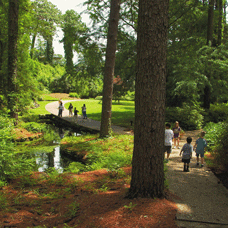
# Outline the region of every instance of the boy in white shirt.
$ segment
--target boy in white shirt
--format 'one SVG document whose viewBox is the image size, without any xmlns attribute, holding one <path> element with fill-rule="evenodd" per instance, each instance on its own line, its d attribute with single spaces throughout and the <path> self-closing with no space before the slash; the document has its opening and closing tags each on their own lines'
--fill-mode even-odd
<svg viewBox="0 0 228 228">
<path fill-rule="evenodd" d="M 171 126 L 168 122 L 166 125 L 165 134 L 165 140 L 164 153 L 167 152 L 167 160 L 168 160 L 170 155 L 172 151 L 172 141 L 174 134 L 172 130 L 171 129 L 170 130 Z"/>
</svg>

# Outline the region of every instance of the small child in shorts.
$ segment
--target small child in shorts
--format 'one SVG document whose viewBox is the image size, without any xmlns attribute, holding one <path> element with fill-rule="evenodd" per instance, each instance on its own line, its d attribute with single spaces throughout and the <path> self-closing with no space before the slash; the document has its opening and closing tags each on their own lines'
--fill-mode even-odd
<svg viewBox="0 0 228 228">
<path fill-rule="evenodd" d="M 167 152 L 167 162 L 168 160 L 170 155 L 172 151 L 172 140 L 174 135 L 172 130 L 171 129 L 170 130 L 171 126 L 168 122 L 166 125 L 165 134 L 165 140 L 164 149 L 164 153 Z"/>
<path fill-rule="evenodd" d="M 192 158 L 193 146 L 191 145 L 192 139 L 191 137 L 187 137 L 187 143 L 185 144 L 184 145 L 182 148 L 180 152 L 180 157 L 181 155 L 182 154 L 182 162 L 184 162 L 184 170 L 182 171 L 187 172 L 189 172 L 189 167 L 190 159 Z M 183 155 L 182 153 L 183 152 Z"/>
<path fill-rule="evenodd" d="M 74 111 L 74 117 L 76 124 L 78 120 L 78 112 L 79 112 L 76 108 L 75 106 Z"/>
<path fill-rule="evenodd" d="M 206 133 L 207 132 L 203 131 L 200 134 L 200 138 L 197 139 L 195 144 L 194 146 L 195 152 L 196 150 L 197 161 L 197 165 L 199 165 L 199 155 L 201 158 L 201 167 L 205 166 L 204 165 L 204 155 L 205 149 L 207 145 L 207 143 L 205 139 L 204 138 L 204 137 Z"/>
</svg>

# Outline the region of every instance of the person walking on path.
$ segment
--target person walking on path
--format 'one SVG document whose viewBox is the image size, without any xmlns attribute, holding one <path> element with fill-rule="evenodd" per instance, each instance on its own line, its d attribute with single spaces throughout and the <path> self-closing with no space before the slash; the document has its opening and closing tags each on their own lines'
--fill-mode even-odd
<svg viewBox="0 0 228 228">
<path fill-rule="evenodd" d="M 69 115 L 70 117 L 73 116 L 73 111 L 72 113 L 73 109 L 73 106 L 71 102 L 68 108 L 69 112 Z"/>
<path fill-rule="evenodd" d="M 59 108 L 58 116 L 61 117 L 62 117 L 62 113 L 64 109 L 64 107 L 62 101 L 60 101 L 59 104 L 58 110 Z"/>
<path fill-rule="evenodd" d="M 87 119 L 86 108 L 85 104 L 83 104 L 82 109 L 83 119 Z"/>
<path fill-rule="evenodd" d="M 206 133 L 207 132 L 203 131 L 200 134 L 200 138 L 197 139 L 195 144 L 194 146 L 195 152 L 196 150 L 197 161 L 197 165 L 199 165 L 199 154 L 201 158 L 201 167 L 205 166 L 204 165 L 204 155 L 205 149 L 207 145 L 207 143 L 205 139 L 204 138 L 204 137 Z"/>
<path fill-rule="evenodd" d="M 181 128 L 180 128 L 178 120 L 177 122 L 176 120 L 175 125 L 173 129 L 174 135 L 174 147 L 175 149 L 177 145 L 178 149 L 180 149 L 179 145 L 180 135 Z"/>
<path fill-rule="evenodd" d="M 167 152 L 167 162 L 169 159 L 170 155 L 172 151 L 172 141 L 174 134 L 172 130 L 171 129 L 170 130 L 171 126 L 168 122 L 166 125 L 165 134 L 165 142 L 164 149 L 164 153 Z"/>
<path fill-rule="evenodd" d="M 191 144 L 192 140 L 192 138 L 191 137 L 187 137 L 186 141 L 188 142 L 184 144 L 180 152 L 180 157 L 182 153 L 182 161 L 184 164 L 184 170 L 182 171 L 187 172 L 189 172 L 189 164 L 192 157 L 193 147 Z"/>
<path fill-rule="evenodd" d="M 76 108 L 75 106 L 74 111 L 74 117 L 76 124 L 78 120 L 78 112 L 79 112 Z"/>
</svg>

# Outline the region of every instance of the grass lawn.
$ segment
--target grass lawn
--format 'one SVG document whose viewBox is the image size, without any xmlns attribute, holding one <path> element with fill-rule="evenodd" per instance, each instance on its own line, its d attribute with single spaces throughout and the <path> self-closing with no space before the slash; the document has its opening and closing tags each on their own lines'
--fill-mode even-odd
<svg viewBox="0 0 228 228">
<path fill-rule="evenodd" d="M 112 104 L 112 124 L 121 126 L 126 127 L 130 127 L 130 121 L 134 121 L 134 117 L 135 109 L 134 101 L 120 101 L 120 103 L 113 101 Z M 85 104 L 87 108 L 87 117 L 96 120 L 101 121 L 102 104 L 100 100 L 89 99 L 87 100 L 75 101 L 71 104 L 79 110 L 79 114 L 81 115 L 82 114 L 81 109 L 81 107 Z M 65 106 L 65 108 L 68 108 L 69 104 L 68 102 Z"/>
<path fill-rule="evenodd" d="M 112 104 L 112 124 L 121 126 L 126 127 L 130 127 L 131 125 L 131 121 L 134 121 L 134 117 L 135 109 L 134 101 L 120 101 L 120 103 L 113 101 Z M 79 109 L 79 114 L 82 115 L 81 107 L 85 104 L 87 108 L 87 117 L 96 120 L 101 121 L 102 104 L 100 100 L 88 99 L 85 100 L 76 101 L 72 101 L 73 106 L 77 108 L 78 111 Z M 50 112 L 46 111 L 45 106 L 49 103 L 53 101 L 57 101 L 59 99 L 55 98 L 54 98 L 49 95 L 42 95 L 43 101 L 38 101 L 39 107 L 35 109 L 30 109 L 30 113 L 34 115 L 39 115 L 50 114 L 48 113 Z M 70 103 L 66 103 L 64 108 L 68 109 Z"/>
</svg>

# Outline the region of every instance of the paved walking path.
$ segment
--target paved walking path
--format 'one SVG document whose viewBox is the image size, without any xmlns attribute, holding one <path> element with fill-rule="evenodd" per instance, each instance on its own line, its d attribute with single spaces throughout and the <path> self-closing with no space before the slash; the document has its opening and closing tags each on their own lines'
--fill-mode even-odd
<svg viewBox="0 0 228 228">
<path fill-rule="evenodd" d="M 168 166 L 167 179 L 168 177 L 169 187 L 170 191 L 174 193 L 179 198 L 175 200 L 178 207 L 177 218 L 177 226 L 184 228 L 198 227 L 201 228 L 228 228 L 228 191 L 221 183 L 220 185 L 217 178 L 208 168 L 196 166 L 196 161 L 195 152 L 193 152 L 193 158 L 190 164 L 190 173 L 183 172 L 183 163 L 181 162 L 180 149 L 173 149 Z M 80 116 L 77 124 L 100 130 L 100 122 L 89 119 L 85 120 Z M 58 115 L 58 102 L 53 102 L 46 105 L 46 110 L 53 114 Z M 186 141 L 186 137 L 189 136 L 193 137 L 193 146 L 197 137 L 198 138 L 197 134 L 200 131 L 194 131 L 190 132 L 187 132 L 180 144 L 181 148 Z M 123 127 L 112 126 L 114 132 L 125 134 L 127 133 Z M 68 117 L 68 110 L 65 109 L 63 113 L 63 118 L 72 121 L 73 117 Z M 67 101 L 63 101 L 63 103 L 72 102 L 72 100 Z"/>
<path fill-rule="evenodd" d="M 88 118 L 89 119 L 83 119 L 81 115 L 79 115 L 78 118 L 78 122 L 77 122 L 79 125 L 93 129 L 100 130 L 100 121 L 93 120 Z M 45 109 L 49 112 L 55 115 L 58 115 L 58 110 L 59 102 L 57 101 L 49 103 L 45 107 Z M 121 134 L 132 134 L 131 132 L 126 130 L 126 128 L 118 126 L 112 125 L 112 129 L 114 133 Z M 70 121 L 75 122 L 75 121 L 74 117 L 69 117 L 69 111 L 65 108 L 63 112 L 63 119 Z M 66 103 L 72 102 L 75 100 L 63 100 L 63 105 L 67 104 Z M 89 110 L 87 113 L 87 116 L 89 116 Z"/>
<path fill-rule="evenodd" d="M 172 153 L 170 156 L 170 160 L 168 163 L 168 170 L 167 174 L 169 185 L 169 190 L 179 197 L 176 201 L 178 207 L 177 220 L 177 225 L 181 227 L 196 227 L 205 228 L 209 227 L 218 228 L 222 227 L 224 228 L 228 228 L 228 190 L 221 184 L 219 182 L 216 176 L 206 167 L 201 168 L 196 165 L 196 159 L 195 152 L 193 152 L 193 157 L 190 164 L 190 172 L 183 172 L 183 164 L 181 161 L 180 153 L 180 149 L 173 149 Z M 186 137 L 189 136 L 193 137 L 194 136 L 193 140 L 192 145 L 194 145 L 195 141 L 198 137 L 196 137 L 196 131 L 191 132 L 186 132 L 186 135 L 180 143 L 181 148 L 186 141 Z"/>
</svg>

